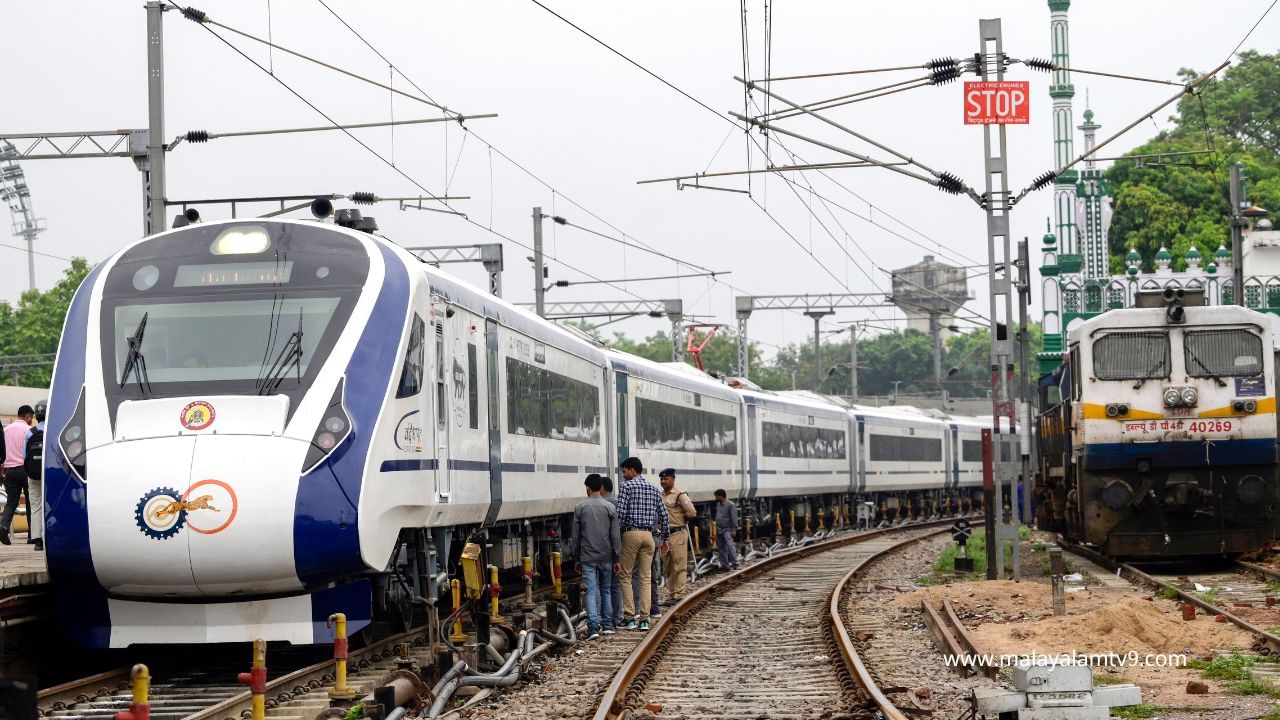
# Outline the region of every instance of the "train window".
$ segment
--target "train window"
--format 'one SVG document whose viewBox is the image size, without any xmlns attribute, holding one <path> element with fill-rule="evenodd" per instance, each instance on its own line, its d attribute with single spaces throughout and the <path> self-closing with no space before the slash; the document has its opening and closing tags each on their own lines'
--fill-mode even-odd
<svg viewBox="0 0 1280 720">
<path fill-rule="evenodd" d="M 940 438 L 929 438 L 875 434 L 871 434 L 870 439 L 869 457 L 872 461 L 899 462 L 919 461 L 924 462 L 940 462 L 942 458 L 942 442 Z"/>
<path fill-rule="evenodd" d="M 763 454 L 768 457 L 802 458 L 807 459 L 842 459 L 846 457 L 846 439 L 847 433 L 843 430 L 769 422 L 762 422 L 762 446 Z M 809 422 L 814 419 L 810 415 Z"/>
<path fill-rule="evenodd" d="M 1169 338 L 1166 332 L 1113 332 L 1100 337 L 1093 344 L 1093 364 L 1094 376 L 1099 380 L 1141 380 L 1171 377 L 1171 355 Z"/>
<path fill-rule="evenodd" d="M 737 454 L 737 421 L 735 417 L 699 409 L 648 399 L 636 398 L 636 432 L 637 446 L 645 449 L 723 454 Z"/>
<path fill-rule="evenodd" d="M 588 443 L 598 443 L 600 438 L 599 390 L 595 385 L 564 376 L 541 367 L 536 367 L 513 358 L 506 358 L 508 432 L 512 434 Z"/>
<path fill-rule="evenodd" d="M 478 349 L 476 344 L 470 342 L 467 346 L 468 360 L 468 398 L 469 428 L 478 430 Z"/>
<path fill-rule="evenodd" d="M 982 462 L 983 458 L 982 440 L 962 440 L 962 461 L 967 462 Z"/>
<path fill-rule="evenodd" d="M 414 317 L 396 396 L 398 398 L 410 397 L 419 393 L 422 387 L 425 345 L 424 341 L 425 331 L 425 323 L 416 313 Z"/>
<path fill-rule="evenodd" d="M 1189 331 L 1184 334 L 1184 358 L 1187 374 L 1192 377 L 1245 376 L 1257 375 L 1263 372 L 1263 351 L 1261 338 L 1245 329 L 1224 329 L 1220 330 Z"/>
</svg>

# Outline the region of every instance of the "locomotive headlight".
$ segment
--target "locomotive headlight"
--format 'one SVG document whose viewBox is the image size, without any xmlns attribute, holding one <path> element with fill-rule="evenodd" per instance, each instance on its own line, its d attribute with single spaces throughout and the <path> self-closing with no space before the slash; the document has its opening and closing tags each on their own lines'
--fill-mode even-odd
<svg viewBox="0 0 1280 720">
<path fill-rule="evenodd" d="M 83 482 L 87 480 L 86 449 L 84 434 L 84 393 L 83 388 L 71 418 L 58 437 L 58 443 L 66 462 L 66 469 Z"/>
<path fill-rule="evenodd" d="M 1108 404 L 1106 407 L 1106 413 L 1107 417 L 1113 418 L 1119 415 L 1119 407 L 1115 404 Z"/>
<path fill-rule="evenodd" d="M 211 247 L 212 255 L 228 255 L 255 254 L 263 252 L 269 248 L 271 243 L 270 236 L 264 227 L 255 225 L 234 226 L 222 232 L 214 241 Z"/>
<path fill-rule="evenodd" d="M 1194 406 L 1198 400 L 1198 393 L 1196 389 L 1188 387 L 1182 390 L 1181 396 L 1182 402 L 1189 406 Z"/>
<path fill-rule="evenodd" d="M 321 421 L 314 434 L 303 465 L 303 474 L 310 472 L 335 450 L 351 434 L 351 422 L 344 406 L 344 394 L 345 378 L 341 378 Z"/>
<path fill-rule="evenodd" d="M 1163 396 L 1165 405 L 1169 407 L 1173 407 L 1180 404 L 1182 397 L 1177 388 L 1168 388 L 1164 391 Z"/>
<path fill-rule="evenodd" d="M 1250 400 L 1244 402 L 1244 408 L 1245 412 L 1250 413 L 1254 413 L 1257 409 L 1257 405 L 1256 401 Z"/>
</svg>

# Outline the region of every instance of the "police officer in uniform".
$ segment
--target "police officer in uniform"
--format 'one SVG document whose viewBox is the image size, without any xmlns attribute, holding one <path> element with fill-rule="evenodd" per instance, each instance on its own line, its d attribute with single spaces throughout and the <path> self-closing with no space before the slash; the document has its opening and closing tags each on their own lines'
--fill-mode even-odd
<svg viewBox="0 0 1280 720">
<path fill-rule="evenodd" d="M 676 487 L 676 471 L 671 468 L 665 468 L 659 474 L 660 483 L 663 490 L 663 499 L 669 517 L 670 537 L 669 541 L 670 552 L 663 560 L 667 586 L 671 597 L 662 604 L 671 605 L 680 601 L 684 596 L 687 577 L 688 551 L 690 543 L 686 524 L 698 514 L 687 493 Z"/>
</svg>

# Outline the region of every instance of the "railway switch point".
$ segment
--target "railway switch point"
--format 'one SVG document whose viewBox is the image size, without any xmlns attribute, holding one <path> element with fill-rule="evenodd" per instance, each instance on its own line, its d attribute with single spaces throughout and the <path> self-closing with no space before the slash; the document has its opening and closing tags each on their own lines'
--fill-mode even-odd
<svg viewBox="0 0 1280 720">
<path fill-rule="evenodd" d="M 1094 687 L 1091 668 L 1085 664 L 1042 665 L 1023 661 L 1013 670 L 1014 691 L 983 688 L 975 689 L 971 697 L 974 713 L 979 716 L 997 714 L 1022 720 L 1107 720 L 1110 716 L 1110 707 L 1142 704 L 1141 689 L 1135 684 L 1122 684 Z"/>
<path fill-rule="evenodd" d="M 150 680 L 149 668 L 144 664 L 138 664 L 133 667 L 131 672 L 132 686 L 132 695 L 130 709 L 116 713 L 115 720 L 149 720 L 150 716 L 149 690 Z"/>
<path fill-rule="evenodd" d="M 265 696 L 267 680 L 266 653 L 267 642 L 262 639 L 255 639 L 252 645 L 252 663 L 250 672 L 238 674 L 237 680 L 241 684 L 248 685 L 252 696 L 252 706 L 250 720 L 265 720 Z"/>
<path fill-rule="evenodd" d="M 356 698 L 356 691 L 348 686 L 347 681 L 349 649 L 349 642 L 346 632 L 346 617 L 344 613 L 335 613 L 328 618 L 327 626 L 333 628 L 335 633 L 334 640 L 335 680 L 334 686 L 327 694 L 334 706 Z"/>
</svg>

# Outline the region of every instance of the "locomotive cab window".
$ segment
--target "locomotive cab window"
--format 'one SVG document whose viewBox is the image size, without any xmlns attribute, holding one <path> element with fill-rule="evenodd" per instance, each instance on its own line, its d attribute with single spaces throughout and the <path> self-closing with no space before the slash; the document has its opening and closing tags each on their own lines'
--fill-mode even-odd
<svg viewBox="0 0 1280 720">
<path fill-rule="evenodd" d="M 1194 377 L 1247 376 L 1257 375 L 1263 372 L 1263 350 L 1261 337 L 1243 328 L 1187 331 L 1184 336 L 1184 359 L 1187 375 Z"/>
<path fill-rule="evenodd" d="M 1144 380 L 1171 377 L 1171 355 L 1169 335 L 1164 332 L 1113 332 L 1096 339 L 1093 348 L 1093 373 L 1097 380 Z"/>
<path fill-rule="evenodd" d="M 425 323 L 416 313 L 414 317 L 396 396 L 398 398 L 404 398 L 414 396 L 421 391 L 422 386 L 425 346 L 424 342 L 425 330 Z"/>
</svg>

